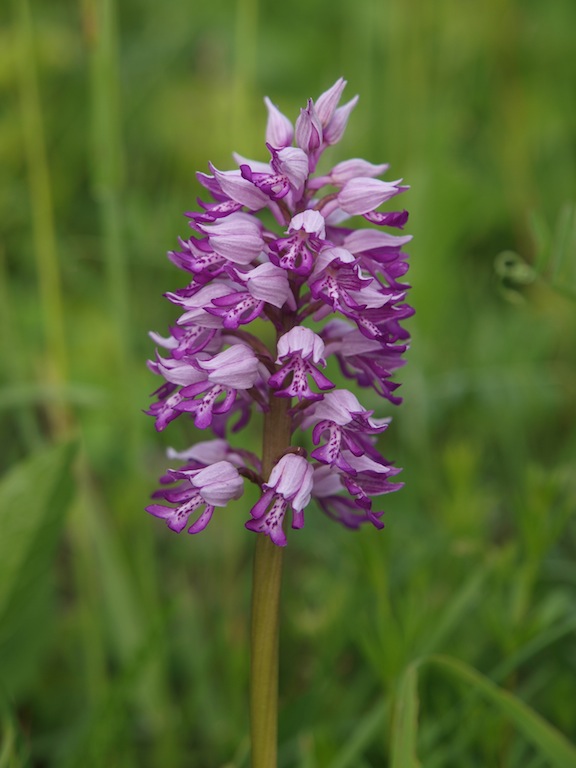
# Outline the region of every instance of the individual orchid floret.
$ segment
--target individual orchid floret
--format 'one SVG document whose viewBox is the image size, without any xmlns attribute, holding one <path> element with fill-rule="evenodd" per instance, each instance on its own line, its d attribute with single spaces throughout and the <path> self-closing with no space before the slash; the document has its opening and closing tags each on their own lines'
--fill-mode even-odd
<svg viewBox="0 0 576 768">
<path fill-rule="evenodd" d="M 196 199 L 198 203 L 203 210 L 200 212 L 188 212 L 184 214 L 196 224 L 207 223 L 211 223 L 220 218 L 224 218 L 232 213 L 240 211 L 243 207 L 242 204 L 229 199 L 224 200 L 220 202 L 210 203 L 205 202 L 200 199 Z"/>
<path fill-rule="evenodd" d="M 414 314 L 413 308 L 407 304 L 394 305 L 389 303 L 381 307 L 373 309 L 367 309 L 354 315 L 354 319 L 360 332 L 368 338 L 377 340 L 384 344 L 394 343 L 408 338 L 408 334 L 400 323 Z"/>
<path fill-rule="evenodd" d="M 326 394 L 322 401 L 313 403 L 306 411 L 301 428 L 306 429 L 313 425 L 312 440 L 317 445 L 323 439 L 324 443 L 312 452 L 311 457 L 323 463 L 354 475 L 357 471 L 345 458 L 343 451 L 348 451 L 355 456 L 363 456 L 369 448 L 369 444 L 364 440 L 366 436 L 380 434 L 387 429 L 390 419 L 372 419 L 372 411 L 366 411 L 352 393 L 347 390 L 335 390 Z"/>
<path fill-rule="evenodd" d="M 150 514 L 166 520 L 167 526 L 175 532 L 181 532 L 188 524 L 190 515 L 204 505 L 204 510 L 197 519 L 188 529 L 188 533 L 194 534 L 206 528 L 216 507 L 224 507 L 233 499 L 239 499 L 243 492 L 243 480 L 235 466 L 228 461 L 219 461 L 202 469 L 182 470 L 168 470 L 169 479 L 183 481 L 178 487 L 170 489 L 162 489 L 153 494 L 153 498 L 159 498 L 177 506 L 172 507 L 160 504 L 152 504 L 145 508 Z"/>
<path fill-rule="evenodd" d="M 270 258 L 273 263 L 286 270 L 291 270 L 301 277 L 307 277 L 311 272 L 314 265 L 314 254 L 319 252 L 325 244 L 325 220 L 320 212 L 313 210 L 307 210 L 295 215 L 290 221 L 287 238 L 280 238 L 270 244 Z"/>
<path fill-rule="evenodd" d="M 366 509 L 372 509 L 372 497 L 398 491 L 404 484 L 394 482 L 390 479 L 400 473 L 401 469 L 390 464 L 373 448 L 370 456 L 365 454 L 358 457 L 348 450 L 343 451 L 344 460 L 349 463 L 354 471 L 343 473 L 342 478 L 345 486 L 350 494 L 354 496 L 357 504 Z"/>
<path fill-rule="evenodd" d="M 207 237 L 201 238 L 193 238 L 185 240 L 179 239 L 181 250 L 168 251 L 168 257 L 175 265 L 181 269 L 204 278 L 212 279 L 223 272 L 225 264 L 225 259 L 214 252 L 209 243 Z"/>
<path fill-rule="evenodd" d="M 351 112 L 358 100 L 358 95 L 341 107 L 337 107 L 346 84 L 344 78 L 340 78 L 333 86 L 319 96 L 314 106 L 314 115 L 322 129 L 320 133 L 320 145 L 307 150 L 310 155 L 310 170 L 313 171 L 320 155 L 324 148 L 337 143 L 343 136 Z M 306 124 L 304 110 L 300 113 L 304 124 Z M 297 125 L 297 142 L 298 140 L 298 123 Z"/>
<path fill-rule="evenodd" d="M 156 344 L 170 351 L 171 356 L 175 359 L 181 359 L 186 356 L 194 355 L 203 350 L 210 344 L 217 332 L 216 328 L 210 328 L 198 325 L 192 325 L 184 327 L 170 327 L 170 337 L 163 337 L 154 332 L 150 332 L 150 336 Z"/>
<path fill-rule="evenodd" d="M 308 382 L 308 374 L 312 378 L 316 385 L 322 390 L 332 389 L 335 385 L 317 369 L 316 364 L 326 365 L 323 357 L 324 345 L 321 338 L 307 327 L 297 326 L 279 338 L 277 346 L 278 356 L 276 362 L 283 366 L 269 378 L 268 385 L 276 390 L 275 395 L 281 397 L 297 397 L 299 401 L 306 400 L 312 401 L 321 399 L 322 395 L 312 391 Z"/>
<path fill-rule="evenodd" d="M 335 355 L 345 376 L 350 379 L 355 379 L 360 387 L 373 387 L 378 394 L 386 398 L 393 404 L 399 405 L 403 399 L 393 394 L 400 384 L 391 380 L 392 373 L 405 364 L 402 354 L 406 351 L 408 345 L 389 344 L 380 340 L 368 338 L 358 330 L 341 321 L 331 321 L 324 329 L 323 336 L 328 352 Z"/>
<path fill-rule="evenodd" d="M 155 373 L 161 374 L 174 389 L 164 392 L 164 388 L 158 391 L 159 401 L 150 407 L 149 414 L 156 416 L 156 429 L 161 431 L 182 412 L 193 413 L 195 425 L 201 429 L 210 426 L 214 413 L 226 413 L 231 409 L 235 399 L 237 390 L 246 390 L 254 386 L 259 376 L 259 361 L 250 347 L 240 343 L 229 348 L 212 357 L 203 353 L 192 359 L 157 358 L 156 362 L 149 365 Z M 173 392 L 177 386 L 182 388 L 177 392 Z"/>
<path fill-rule="evenodd" d="M 363 310 L 368 306 L 380 306 L 387 301 L 387 296 L 382 291 L 371 288 L 374 279 L 367 277 L 363 277 L 353 255 L 343 248 L 327 248 L 318 257 L 315 270 L 310 279 L 310 293 L 313 298 L 325 303 L 329 309 L 340 312 L 351 317 Z M 315 319 L 319 319 L 319 315 L 315 314 Z"/>
<path fill-rule="evenodd" d="M 262 485 L 263 494 L 261 498 L 251 510 L 252 519 L 245 524 L 246 529 L 266 534 L 277 546 L 285 546 L 287 542 L 286 535 L 283 529 L 283 522 L 288 505 L 292 510 L 292 528 L 301 528 L 304 524 L 304 510 L 310 501 L 313 482 L 313 467 L 305 458 L 293 453 L 287 453 L 274 466 L 267 482 Z"/>
<path fill-rule="evenodd" d="M 272 156 L 269 170 L 261 171 L 254 170 L 254 162 L 240 164 L 240 171 L 243 178 L 253 183 L 256 187 L 273 200 L 279 200 L 291 193 L 291 203 L 295 199 L 300 199 L 308 173 L 308 157 L 302 149 L 288 147 L 278 150 L 269 145 L 267 146 Z"/>
<path fill-rule="evenodd" d="M 261 315 L 264 307 L 264 302 L 257 299 L 246 291 L 235 291 L 213 300 L 213 306 L 206 308 L 206 312 L 221 317 L 222 323 L 224 329 L 236 329 L 242 324 L 247 324 Z"/>
<path fill-rule="evenodd" d="M 402 246 L 408 243 L 411 239 L 410 235 L 397 236 L 390 233 L 372 229 L 361 229 L 347 233 L 343 240 L 343 246 L 355 255 L 362 267 L 376 277 L 383 277 L 390 287 L 408 289 L 409 285 L 397 283 L 397 279 L 405 274 L 408 268 L 407 257 L 401 250 Z"/>
<path fill-rule="evenodd" d="M 384 514 L 383 510 L 377 511 L 360 506 L 350 495 L 342 480 L 342 476 L 327 465 L 318 465 L 314 468 L 313 481 L 313 495 L 321 510 L 330 518 L 353 530 L 360 528 L 364 523 L 369 522 L 378 529 L 385 528 L 381 518 Z"/>
<path fill-rule="evenodd" d="M 233 291 L 211 298 L 211 305 L 205 307 L 205 311 L 210 314 L 222 318 L 223 329 L 236 329 L 242 324 L 248 324 L 257 317 L 261 316 L 267 303 L 279 309 L 285 304 L 296 308 L 286 271 L 268 262 L 245 272 L 237 270 L 233 271 L 234 278 L 246 286 L 241 288 L 234 286 Z"/>
</svg>

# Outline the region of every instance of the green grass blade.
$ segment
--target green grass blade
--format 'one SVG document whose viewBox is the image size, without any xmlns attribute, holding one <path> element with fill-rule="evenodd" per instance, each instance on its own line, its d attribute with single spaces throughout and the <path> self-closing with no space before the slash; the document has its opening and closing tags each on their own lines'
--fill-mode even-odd
<svg viewBox="0 0 576 768">
<path fill-rule="evenodd" d="M 494 684 L 491 680 L 464 663 L 451 657 L 438 655 L 429 658 L 428 661 L 446 669 L 458 677 L 462 682 L 466 683 L 487 699 L 512 721 L 518 729 L 546 758 L 549 765 L 564 768 L 576 767 L 576 748 L 567 740 L 565 736 L 547 722 L 530 707 L 507 691 Z"/>
<path fill-rule="evenodd" d="M 373 740 L 374 736 L 381 728 L 386 719 L 387 704 L 387 700 L 380 700 L 366 716 L 362 720 L 354 735 L 342 749 L 339 754 L 337 759 L 330 764 L 330 768 L 356 768 L 362 758 L 362 754 Z"/>
<path fill-rule="evenodd" d="M 436 621 L 425 638 L 421 650 L 423 656 L 440 649 L 441 646 L 469 612 L 479 597 L 484 586 L 488 573 L 487 569 L 474 571 L 471 576 L 454 595 L 445 608 L 438 616 Z"/>
<path fill-rule="evenodd" d="M 498 708 L 536 748 L 547 761 L 547 765 L 563 768 L 576 767 L 576 749 L 563 734 L 547 722 L 536 712 L 518 698 L 495 684 L 491 680 L 468 665 L 456 659 L 446 656 L 435 655 L 413 663 L 408 667 L 401 680 L 395 706 L 392 736 L 391 768 L 416 768 L 420 765 L 416 754 L 418 731 L 418 716 L 417 671 L 420 666 L 431 663 L 446 669 Z"/>
<path fill-rule="evenodd" d="M 11 695 L 31 679 L 34 663 L 46 644 L 49 634 L 47 621 L 51 618 L 52 590 L 51 569 L 57 544 L 74 487 L 71 470 L 74 451 L 71 445 L 49 448 L 13 468 L 0 483 L 0 519 L 2 530 L 0 541 L 0 681 L 3 691 Z"/>
<path fill-rule="evenodd" d="M 8 708 L 4 708 L 0 707 L 1 714 L 0 719 L 0 768 L 28 768 L 30 765 L 30 748 L 20 725 L 17 721 L 15 715 L 10 712 Z"/>
<path fill-rule="evenodd" d="M 409 665 L 400 682 L 394 710 L 394 719 L 392 729 L 391 768 L 419 768 L 420 764 L 416 754 L 418 722 L 418 694 L 417 687 L 419 661 Z"/>
<path fill-rule="evenodd" d="M 32 14 L 28 0 L 14 1 L 15 30 L 18 42 L 16 46 L 23 145 L 28 175 L 28 186 L 36 269 L 39 286 L 42 330 L 45 338 L 45 359 L 43 363 L 43 377 L 56 386 L 61 386 L 68 378 L 68 358 L 63 299 L 52 193 L 52 184 L 44 125 L 44 112 L 40 94 L 36 64 L 35 40 Z M 69 434 L 70 414 L 58 404 L 52 404 L 49 411 L 51 426 L 55 434 L 62 436 Z"/>
<path fill-rule="evenodd" d="M 93 192 L 97 202 L 110 304 L 116 326 L 117 353 L 121 364 L 125 366 L 130 348 L 129 337 L 129 311 L 131 296 L 124 239 L 122 209 L 123 211 L 124 157 L 121 132 L 120 79 L 116 17 L 116 3 L 112 0 L 88 0 L 86 7 L 94 21 L 93 34 L 90 47 L 92 116 L 92 156 L 91 177 Z"/>
</svg>

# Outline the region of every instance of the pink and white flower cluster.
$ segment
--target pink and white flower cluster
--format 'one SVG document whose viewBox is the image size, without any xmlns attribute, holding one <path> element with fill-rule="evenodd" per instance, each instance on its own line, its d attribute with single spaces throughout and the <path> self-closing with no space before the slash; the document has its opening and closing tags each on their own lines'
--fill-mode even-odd
<svg viewBox="0 0 576 768">
<path fill-rule="evenodd" d="M 213 200 L 199 203 L 201 210 L 187 214 L 194 234 L 168 257 L 190 277 L 187 287 L 165 295 L 183 311 L 168 337 L 150 334 L 162 351 L 148 366 L 165 380 L 149 410 L 159 430 L 186 413 L 198 429 L 211 429 L 215 438 L 174 456 L 185 462 L 179 470 L 169 470 L 162 484 L 177 483 L 153 494 L 165 504 L 154 503 L 146 510 L 166 520 L 170 529 L 195 533 L 205 528 L 215 508 L 241 496 L 245 479 L 258 483 L 262 496 L 252 509 L 247 529 L 267 534 L 277 546 L 286 544 L 284 517 L 290 508 L 292 528 L 301 528 L 311 498 L 329 516 L 354 529 L 367 520 L 381 529 L 383 511 L 374 507 L 374 498 L 402 487 L 392 479 L 400 472 L 383 458 L 376 447 L 378 436 L 388 427 L 389 419 L 375 418 L 348 389 L 337 388 L 333 380 L 338 372 L 361 388 L 371 388 L 394 405 L 400 402 L 392 375 L 402 364 L 409 336 L 400 323 L 414 312 L 405 300 L 408 285 L 402 281 L 409 265 L 402 247 L 412 238 L 380 228 L 403 229 L 408 212 L 376 210 L 408 187 L 376 178 L 389 168 L 356 158 L 339 163 L 321 176 L 315 170 L 324 150 L 341 139 L 357 97 L 338 107 L 346 82 L 341 78 L 314 102 L 310 99 L 294 125 L 267 98 L 266 163 L 235 156 L 238 169 L 197 174 Z M 272 398 L 288 398 L 293 436 L 267 478 L 261 477 L 261 462 L 254 453 L 232 447 L 227 438 L 245 426 L 253 410 L 267 411 Z M 365 224 L 348 221 L 353 216 L 363 217 Z"/>
</svg>

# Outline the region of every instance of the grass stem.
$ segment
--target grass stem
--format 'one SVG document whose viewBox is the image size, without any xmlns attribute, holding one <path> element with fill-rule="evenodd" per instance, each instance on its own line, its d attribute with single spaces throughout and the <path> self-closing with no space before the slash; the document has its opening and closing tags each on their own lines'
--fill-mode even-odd
<svg viewBox="0 0 576 768">
<path fill-rule="evenodd" d="M 14 8 L 18 41 L 16 47 L 24 150 L 27 168 L 35 259 L 39 285 L 41 312 L 41 321 L 45 337 L 45 358 L 42 365 L 42 377 L 58 389 L 66 382 L 68 373 L 67 350 L 60 270 L 57 251 L 50 172 L 48 161 L 43 116 L 36 69 L 33 21 L 28 0 L 14 0 Z M 51 432 L 62 437 L 69 432 L 70 418 L 67 407 L 56 399 L 46 406 Z"/>
</svg>

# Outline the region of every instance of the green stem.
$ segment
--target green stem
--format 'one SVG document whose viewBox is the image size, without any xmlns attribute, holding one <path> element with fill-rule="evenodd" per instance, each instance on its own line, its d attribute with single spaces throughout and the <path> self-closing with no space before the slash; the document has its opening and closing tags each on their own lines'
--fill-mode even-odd
<svg viewBox="0 0 576 768">
<path fill-rule="evenodd" d="M 267 536 L 257 535 L 254 563 L 252 604 L 251 649 L 251 694 L 250 699 L 252 758 L 252 768 L 274 768 L 277 764 L 278 656 L 279 613 L 283 550 L 271 542 Z M 289 399 L 279 398 L 271 395 L 270 411 L 265 416 L 263 444 L 263 476 L 267 479 L 273 465 L 290 444 L 291 433 L 290 420 L 287 413 L 290 403 Z"/>
<path fill-rule="evenodd" d="M 123 230 L 124 157 L 121 130 L 121 114 L 120 73 L 116 21 L 116 0 L 83 0 L 86 33 L 90 48 L 93 145 L 93 163 L 91 174 L 93 192 L 96 199 L 102 235 L 102 244 L 105 261 L 110 305 L 116 328 L 117 352 L 120 364 L 125 366 L 130 352 L 129 333 L 129 306 L 130 290 Z"/>
</svg>

